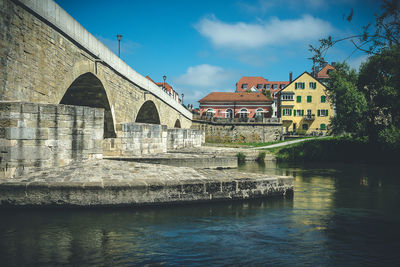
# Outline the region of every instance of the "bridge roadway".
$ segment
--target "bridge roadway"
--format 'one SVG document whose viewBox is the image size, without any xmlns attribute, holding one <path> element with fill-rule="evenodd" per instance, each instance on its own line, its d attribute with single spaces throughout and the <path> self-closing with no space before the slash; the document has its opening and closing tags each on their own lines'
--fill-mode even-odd
<svg viewBox="0 0 400 267">
<path fill-rule="evenodd" d="M 115 137 L 120 123 L 134 122 L 149 123 L 166 125 L 169 127 L 190 128 L 191 124 L 192 114 L 155 84 L 136 72 L 102 43 L 98 40 L 57 4 L 51 0 L 0 0 L 0 101 L 21 101 L 37 103 L 79 105 L 101 108 L 105 108 L 105 137 Z"/>
</svg>

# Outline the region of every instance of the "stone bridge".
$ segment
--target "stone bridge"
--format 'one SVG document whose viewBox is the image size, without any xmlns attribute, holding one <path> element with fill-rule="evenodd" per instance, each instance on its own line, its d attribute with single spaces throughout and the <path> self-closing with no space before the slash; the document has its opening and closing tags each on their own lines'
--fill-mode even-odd
<svg viewBox="0 0 400 267">
<path fill-rule="evenodd" d="M 52 0 L 0 0 L 0 178 L 9 178 L 23 174 L 27 171 L 66 165 L 75 161 L 106 156 L 131 156 L 164 152 L 168 150 L 202 145 L 202 135 L 200 131 L 190 130 L 192 123 L 192 114 L 179 103 L 155 84 L 136 72 L 93 36 Z"/>
<path fill-rule="evenodd" d="M 104 124 L 104 137 L 115 137 L 119 124 L 137 122 L 166 125 L 168 127 L 190 128 L 191 124 L 192 114 L 155 84 L 136 72 L 86 30 L 59 6 L 51 0 L 0 0 L 0 101 L 19 101 L 39 103 L 77 105 L 105 109 Z"/>
</svg>

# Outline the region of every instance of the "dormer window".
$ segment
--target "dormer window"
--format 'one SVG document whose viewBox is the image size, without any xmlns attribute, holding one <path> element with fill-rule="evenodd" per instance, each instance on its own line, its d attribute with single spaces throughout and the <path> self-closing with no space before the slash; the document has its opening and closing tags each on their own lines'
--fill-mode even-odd
<svg viewBox="0 0 400 267">
<path fill-rule="evenodd" d="M 265 89 L 270 89 L 271 88 L 271 84 L 265 84 Z"/>
<path fill-rule="evenodd" d="M 281 89 L 285 88 L 285 84 L 280 84 L 280 89 Z"/>
<path fill-rule="evenodd" d="M 263 88 L 263 85 L 261 84 L 257 84 L 257 89 L 261 89 L 260 90 Z"/>
<path fill-rule="evenodd" d="M 242 84 L 242 89 L 243 89 L 247 90 L 248 88 L 248 84 Z"/>
<path fill-rule="evenodd" d="M 272 84 L 272 89 L 278 89 L 278 84 Z"/>
</svg>

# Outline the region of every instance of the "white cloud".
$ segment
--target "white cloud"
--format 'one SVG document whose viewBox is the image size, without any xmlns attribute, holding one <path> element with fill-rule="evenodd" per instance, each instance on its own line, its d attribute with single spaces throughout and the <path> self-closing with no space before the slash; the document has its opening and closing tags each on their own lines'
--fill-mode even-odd
<svg viewBox="0 0 400 267">
<path fill-rule="evenodd" d="M 202 35 L 209 39 L 217 47 L 224 47 L 238 49 L 252 49 L 262 47 L 268 45 L 279 45 L 301 41 L 311 42 L 311 41 L 327 35 L 335 29 L 330 23 L 321 19 L 313 17 L 309 15 L 303 15 L 300 19 L 282 20 L 275 17 L 266 22 L 260 21 L 254 24 L 239 22 L 232 24 L 223 22 L 219 20 L 214 16 L 204 18 L 194 26 Z"/>
<path fill-rule="evenodd" d="M 207 64 L 203 64 L 195 66 L 188 68 L 185 74 L 182 75 L 175 79 L 174 78 L 174 82 L 180 85 L 193 86 L 191 87 L 204 88 L 211 87 L 216 89 L 219 85 L 220 86 L 224 84 L 233 77 L 233 71 L 228 71 L 220 67 Z"/>
</svg>

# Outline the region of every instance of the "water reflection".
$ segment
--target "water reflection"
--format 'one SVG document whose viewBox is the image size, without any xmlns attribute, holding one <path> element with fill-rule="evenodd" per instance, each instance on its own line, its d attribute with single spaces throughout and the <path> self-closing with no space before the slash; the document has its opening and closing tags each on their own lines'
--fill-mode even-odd
<svg viewBox="0 0 400 267">
<path fill-rule="evenodd" d="M 248 164 L 239 168 L 243 171 L 295 176 L 295 191 L 293 199 L 279 199 L 261 200 L 168 207 L 133 209 L 20 210 L 0 210 L 0 261 L 4 266 L 42 265 L 98 265 L 102 266 L 161 265 L 206 265 L 210 263 L 217 265 L 350 265 L 370 264 L 389 265 L 400 260 L 396 250 L 399 245 L 400 236 L 399 223 L 400 184 L 396 168 L 355 165 L 278 164 L 268 163 L 264 165 Z"/>
</svg>

